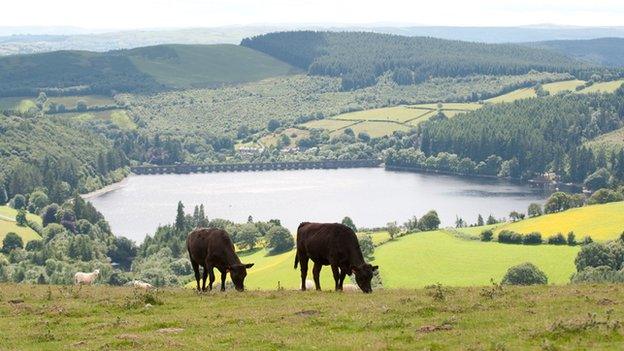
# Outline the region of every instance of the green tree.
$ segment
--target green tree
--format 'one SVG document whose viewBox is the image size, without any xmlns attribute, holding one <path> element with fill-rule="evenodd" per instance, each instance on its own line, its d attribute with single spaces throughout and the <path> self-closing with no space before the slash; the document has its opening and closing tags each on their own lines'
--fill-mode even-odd
<svg viewBox="0 0 624 351">
<path fill-rule="evenodd" d="M 373 258 L 375 248 L 374 245 L 373 241 L 370 235 L 366 234 L 361 234 L 357 236 L 360 248 L 362 252 L 363 256 L 369 260 Z"/>
<path fill-rule="evenodd" d="M 390 236 L 391 241 L 392 240 L 400 233 L 400 229 L 397 224 L 396 221 L 387 223 L 386 228 Z"/>
<path fill-rule="evenodd" d="M 28 202 L 29 202 L 28 207 L 29 211 L 32 213 L 39 213 L 43 208 L 49 204 L 49 199 L 47 195 L 43 192 L 41 191 L 35 191 L 30 194 Z"/>
<path fill-rule="evenodd" d="M 480 234 L 480 240 L 486 242 L 492 241 L 494 235 L 492 230 L 490 229 L 485 229 L 487 230 L 483 230 Z"/>
<path fill-rule="evenodd" d="M 259 234 L 257 229 L 255 225 L 251 223 L 247 223 L 243 225 L 242 224 L 241 228 L 236 235 L 236 241 L 242 248 L 253 249 L 256 245 L 258 240 Z"/>
<path fill-rule="evenodd" d="M 52 223 L 54 223 L 57 221 L 56 218 L 59 208 L 60 207 L 56 204 L 54 203 L 49 205 L 42 209 L 41 214 L 42 220 L 42 224 L 45 228 L 48 224 Z"/>
<path fill-rule="evenodd" d="M 584 184 L 589 190 L 596 190 L 601 188 L 605 188 L 609 186 L 611 175 L 605 168 L 601 168 L 591 174 L 585 179 Z"/>
<path fill-rule="evenodd" d="M 293 237 L 290 232 L 286 228 L 279 226 L 273 226 L 269 231 L 266 236 L 267 242 L 267 247 L 270 249 L 271 253 L 279 253 L 288 251 L 292 249 L 295 245 Z"/>
<path fill-rule="evenodd" d="M 8 201 L 8 196 L 5 188 L 3 187 L 5 186 L 0 185 L 0 205 L 5 205 Z"/>
<path fill-rule="evenodd" d="M 281 126 L 281 122 L 280 121 L 275 119 L 270 119 L 267 125 L 267 129 L 271 132 L 275 131 L 276 130 Z"/>
<path fill-rule="evenodd" d="M 578 273 L 589 267 L 594 267 L 607 266 L 614 270 L 619 269 L 615 255 L 606 244 L 593 242 L 583 246 L 575 259 L 575 263 Z"/>
<path fill-rule="evenodd" d="M 477 226 L 483 226 L 484 224 L 485 223 L 483 218 L 481 214 L 479 214 L 477 220 Z"/>
<path fill-rule="evenodd" d="M 177 212 L 175 222 L 175 229 L 179 231 L 182 231 L 186 229 L 186 222 L 183 203 L 179 200 L 177 207 Z"/>
<path fill-rule="evenodd" d="M 26 199 L 23 195 L 19 194 L 18 194 L 14 196 L 12 200 L 12 207 L 18 210 L 27 208 L 26 207 Z"/>
<path fill-rule="evenodd" d="M 346 226 L 348 227 L 355 232 L 357 232 L 357 228 L 351 218 L 347 216 L 345 216 L 342 221 L 341 223 Z"/>
<path fill-rule="evenodd" d="M 509 269 L 503 278 L 502 284 L 513 285 L 543 285 L 548 283 L 548 279 L 544 272 L 542 271 L 532 263 L 527 262 L 510 268 Z"/>
<path fill-rule="evenodd" d="M 20 248 L 20 250 L 24 246 L 22 238 L 20 236 L 13 232 L 9 232 L 5 237 L 3 240 L 2 250 L 5 254 L 9 254 L 12 250 Z"/>
<path fill-rule="evenodd" d="M 418 225 L 418 228 L 422 231 L 428 231 L 438 229 L 441 222 L 440 221 L 437 212 L 434 210 L 430 210 L 432 211 L 427 212 L 424 216 L 420 218 Z"/>
<path fill-rule="evenodd" d="M 532 217 L 536 217 L 542 215 L 542 208 L 540 204 L 536 203 L 531 203 L 528 208 L 527 213 L 528 211 L 528 216 L 532 218 Z"/>
<path fill-rule="evenodd" d="M 486 224 L 489 225 L 495 224 L 499 222 L 498 221 L 492 214 L 490 214 L 487 219 Z"/>
<path fill-rule="evenodd" d="M 624 198 L 621 194 L 610 189 L 600 189 L 592 194 L 588 200 L 588 204 L 592 205 L 593 204 L 602 204 L 612 202 L 622 201 Z"/>
<path fill-rule="evenodd" d="M 18 226 L 26 226 L 27 224 L 27 222 L 26 211 L 22 209 L 20 210 L 19 210 L 15 218 L 16 218 L 16 222 Z"/>
</svg>

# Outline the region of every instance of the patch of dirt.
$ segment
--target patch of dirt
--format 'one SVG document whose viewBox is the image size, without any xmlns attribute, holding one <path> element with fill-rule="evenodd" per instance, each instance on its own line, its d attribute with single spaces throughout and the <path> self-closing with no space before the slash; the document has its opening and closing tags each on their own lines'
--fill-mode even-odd
<svg viewBox="0 0 624 351">
<path fill-rule="evenodd" d="M 7 303 L 12 304 L 19 304 L 24 302 L 24 300 L 22 299 L 12 299 L 7 301 L 9 302 Z"/>
<path fill-rule="evenodd" d="M 76 342 L 71 345 L 72 347 L 76 347 L 86 345 L 86 341 L 83 340 L 81 341 Z"/>
<path fill-rule="evenodd" d="M 298 316 L 302 316 L 304 317 L 316 315 L 321 313 L 317 310 L 303 310 L 301 311 L 295 312 L 294 314 Z"/>
<path fill-rule="evenodd" d="M 450 324 L 444 324 L 440 325 L 427 325 L 421 326 L 418 330 L 419 332 L 424 333 L 429 333 L 439 331 L 443 331 L 452 330 L 453 326 Z"/>
<path fill-rule="evenodd" d="M 598 306 L 599 305 L 604 305 L 602 306 L 610 305 L 614 305 L 618 303 L 608 298 L 603 298 L 597 301 Z"/>
<path fill-rule="evenodd" d="M 175 334 L 180 333 L 184 331 L 184 329 L 180 328 L 164 328 L 156 330 L 158 333 L 167 334 Z"/>
<path fill-rule="evenodd" d="M 141 338 L 140 335 L 134 334 L 121 334 L 117 336 L 118 339 L 129 340 L 135 341 L 140 339 Z"/>
</svg>

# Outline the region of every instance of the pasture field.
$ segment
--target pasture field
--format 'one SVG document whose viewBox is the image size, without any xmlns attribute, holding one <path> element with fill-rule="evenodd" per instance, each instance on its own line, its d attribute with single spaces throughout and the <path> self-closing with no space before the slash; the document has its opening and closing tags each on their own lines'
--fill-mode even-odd
<svg viewBox="0 0 624 351">
<path fill-rule="evenodd" d="M 537 231 L 541 233 L 543 238 L 559 233 L 566 235 L 570 230 L 574 232 L 578 240 L 587 235 L 597 241 L 603 241 L 615 239 L 624 231 L 624 202 L 615 202 L 605 204 L 586 206 L 579 208 L 570 209 L 559 213 L 540 216 L 502 225 L 495 230 L 495 235 L 502 230 L 506 229 L 521 233 L 527 233 Z"/>
<path fill-rule="evenodd" d="M 342 129 L 352 126 L 359 121 L 346 121 L 330 119 L 323 119 L 321 120 L 316 120 L 304 123 L 303 126 L 308 128 L 312 128 L 325 129 L 331 132 Z"/>
<path fill-rule="evenodd" d="M 23 240 L 25 244 L 28 241 L 33 240 L 40 239 L 40 236 L 34 231 L 31 228 L 27 227 L 18 226 L 15 220 L 15 216 L 17 213 L 17 211 L 7 206 L 0 206 L 0 244 L 8 232 L 13 232 L 19 235 Z M 41 218 L 38 216 L 30 214 L 27 214 L 27 219 L 34 221 L 41 224 Z"/>
<path fill-rule="evenodd" d="M 396 131 L 409 131 L 411 128 L 403 124 L 391 122 L 363 121 L 363 122 L 354 124 L 348 127 L 354 131 L 356 136 L 361 132 L 365 132 L 369 134 L 372 138 L 379 137 L 388 135 L 392 135 Z M 337 130 L 331 134 L 338 134 L 342 132 L 342 130 Z"/>
<path fill-rule="evenodd" d="M 36 106 L 34 102 L 31 99 L 31 97 L 2 97 L 0 100 L 0 110 L 17 110 L 21 112 L 24 112 L 28 110 L 28 108 Z"/>
<path fill-rule="evenodd" d="M 584 145 L 597 149 L 604 149 L 608 151 L 618 151 L 624 147 L 624 127 L 602 135 L 601 135 L 594 139 L 587 141 Z"/>
<path fill-rule="evenodd" d="M 493 230 L 497 227 L 502 225 L 501 223 L 497 223 L 497 224 L 488 225 L 471 227 L 457 228 L 453 228 L 453 230 L 465 235 L 467 235 L 473 237 L 479 237 L 481 233 L 482 232 L 487 229 L 491 229 Z"/>
<path fill-rule="evenodd" d="M 566 91 L 574 92 L 577 86 L 581 85 L 585 83 L 585 81 L 576 79 L 575 80 L 571 80 L 555 82 L 551 83 L 543 84 L 543 88 L 547 91 L 552 95 L 554 95 L 561 92 Z"/>
<path fill-rule="evenodd" d="M 286 135 L 290 138 L 291 142 L 290 146 L 296 146 L 298 141 L 309 136 L 310 131 L 297 128 L 288 128 L 279 133 L 272 133 L 263 137 L 259 141 L 261 145 L 268 146 L 276 146 L 280 139 L 281 135 Z"/>
<path fill-rule="evenodd" d="M 342 114 L 332 117 L 332 119 L 355 121 L 389 121 L 401 123 L 404 123 L 411 120 L 416 119 L 430 112 L 429 109 L 420 109 L 402 105 L 402 106 L 389 107 L 352 112 Z"/>
<path fill-rule="evenodd" d="M 535 91 L 533 87 L 529 87 L 527 88 L 523 88 L 511 91 L 511 92 L 498 96 L 485 100 L 485 102 L 490 103 L 506 103 L 515 101 L 521 99 L 536 97 Z"/>
<path fill-rule="evenodd" d="M 437 283 L 452 286 L 478 286 L 487 285 L 491 280 L 500 281 L 509 267 L 528 261 L 533 263 L 545 272 L 549 279 L 549 283 L 560 284 L 568 283 L 571 274 L 575 272 L 574 259 L 579 249 L 578 247 L 543 245 L 532 246 L 504 244 L 460 239 L 450 233 L 443 231 L 417 233 L 401 237 L 376 248 L 374 262 L 379 265 L 384 286 L 390 288 L 418 288 Z"/>
<path fill-rule="evenodd" d="M 368 350 L 542 350 L 617 350 L 624 341 L 624 310 L 617 305 L 624 297 L 624 285 L 583 285 L 487 288 L 452 288 L 405 290 L 388 289 L 375 291 L 371 294 L 353 293 L 282 291 L 213 292 L 200 295 L 189 289 L 169 288 L 147 293 L 127 287 L 94 286 L 74 287 L 0 283 L 0 348 L 10 350 L 162 350 L 167 349 L 190 350 L 204 349 L 219 350 L 336 350 L 345 349 Z"/>
<path fill-rule="evenodd" d="M 68 108 L 75 108 L 78 101 L 82 100 L 89 106 L 96 106 L 115 105 L 116 103 L 114 99 L 110 97 L 102 95 L 82 95 L 78 96 L 67 96 L 57 97 L 53 96 L 49 97 L 46 103 L 46 106 L 51 102 L 64 105 Z"/>
<path fill-rule="evenodd" d="M 81 112 L 75 112 L 49 115 L 53 118 L 71 118 L 79 121 L 84 122 L 96 119 L 105 120 L 109 120 L 121 129 L 128 130 L 132 130 L 137 128 L 136 124 L 128 114 L 126 110 L 120 109 L 114 109 L 110 110 Z"/>
<path fill-rule="evenodd" d="M 617 80 L 606 82 L 599 82 L 592 85 L 580 91 L 580 93 L 611 93 L 618 89 L 624 83 L 624 79 L 619 79 L 621 80 Z"/>
</svg>

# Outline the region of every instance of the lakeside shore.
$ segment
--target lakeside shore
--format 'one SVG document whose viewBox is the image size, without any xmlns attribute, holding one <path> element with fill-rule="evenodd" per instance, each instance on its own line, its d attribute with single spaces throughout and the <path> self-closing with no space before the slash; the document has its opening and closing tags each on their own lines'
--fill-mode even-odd
<svg viewBox="0 0 624 351">
<path fill-rule="evenodd" d="M 79 195 L 84 199 L 89 200 L 94 198 L 105 194 L 122 188 L 127 184 L 128 178 L 132 176 L 130 174 L 127 176 L 122 180 L 118 182 L 110 184 L 104 187 L 94 191 L 84 194 Z"/>
</svg>

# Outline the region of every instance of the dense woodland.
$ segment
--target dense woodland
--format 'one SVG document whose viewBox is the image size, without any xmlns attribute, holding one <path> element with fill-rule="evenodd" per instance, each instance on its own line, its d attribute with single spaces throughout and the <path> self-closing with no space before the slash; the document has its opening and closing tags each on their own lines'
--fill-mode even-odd
<svg viewBox="0 0 624 351">
<path fill-rule="evenodd" d="M 530 43 L 525 44 L 529 46 L 546 49 L 558 52 L 577 59 L 596 64 L 612 67 L 620 67 L 624 66 L 624 38 L 597 38 L 599 39 L 579 40 L 560 40 L 546 41 Z"/>
<path fill-rule="evenodd" d="M 555 72 L 567 72 L 589 77 L 591 72 L 597 70 L 596 66 L 580 62 L 549 50 L 527 48 L 519 45 L 474 43 L 439 39 L 426 37 L 411 37 L 365 32 L 330 32 L 297 31 L 272 33 L 244 39 L 240 44 L 261 51 L 301 68 L 308 70 L 309 74 L 336 77 L 341 77 L 343 89 L 348 90 L 374 85 L 379 77 L 388 72 L 392 73 L 393 80 L 399 84 L 407 85 L 424 81 L 432 77 L 458 77 L 478 74 L 491 75 L 508 75 L 525 74 L 532 70 Z"/>
</svg>

